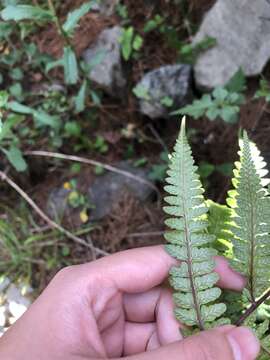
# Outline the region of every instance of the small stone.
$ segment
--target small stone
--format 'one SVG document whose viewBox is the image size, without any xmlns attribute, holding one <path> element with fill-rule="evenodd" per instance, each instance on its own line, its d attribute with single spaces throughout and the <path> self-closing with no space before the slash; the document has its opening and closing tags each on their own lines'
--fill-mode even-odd
<svg viewBox="0 0 270 360">
<path fill-rule="evenodd" d="M 9 311 L 13 317 L 17 320 L 27 309 L 30 305 L 31 303 L 29 299 L 22 295 L 22 291 L 23 287 L 18 287 L 13 284 L 11 284 L 5 294 L 7 301 Z"/>
<path fill-rule="evenodd" d="M 113 172 L 108 172 L 103 175 L 97 176 L 95 180 L 89 186 L 87 193 L 84 195 L 87 202 L 90 206 L 90 212 L 89 221 L 94 221 L 99 220 L 110 214 L 113 207 L 121 197 L 122 193 L 126 191 L 137 199 L 143 202 L 149 198 L 153 192 L 153 188 L 145 183 L 132 179 L 129 177 Z M 57 219 L 61 219 L 66 215 L 71 217 L 74 215 L 71 207 L 68 202 L 68 197 L 71 190 L 65 189 L 63 186 L 58 188 L 53 189 L 48 199 L 47 206 L 47 211 L 50 217 Z M 146 168 L 137 168 L 127 161 L 122 161 L 114 165 L 115 167 L 128 172 L 152 184 L 148 177 L 149 170 Z M 80 182 L 79 177 L 77 182 Z"/>
<path fill-rule="evenodd" d="M 98 3 L 97 1 L 92 7 L 92 10 L 97 11 L 99 11 L 101 15 L 108 16 L 110 16 L 114 14 L 115 13 L 115 9 L 117 5 L 119 2 L 119 0 L 102 0 Z"/>
<path fill-rule="evenodd" d="M 215 38 L 217 43 L 213 48 L 209 49 L 200 55 L 195 66 L 195 79 L 196 83 L 199 88 L 209 90 L 217 86 L 224 86 L 241 67 L 246 76 L 251 76 L 260 74 L 270 57 L 270 20 L 270 3 L 265 0 L 218 0 L 206 15 L 196 36 L 193 43 L 197 43 L 207 37 Z"/>
<path fill-rule="evenodd" d="M 2 305 L 4 306 L 0 306 L 0 332 L 2 327 L 3 329 L 6 323 L 6 316 L 7 310 L 6 306 Z"/>
<path fill-rule="evenodd" d="M 192 99 L 191 82 L 192 77 L 191 74 L 191 69 L 190 65 L 178 64 L 176 65 L 171 65 L 163 66 L 148 73 L 147 73 L 137 85 L 134 90 L 138 98 L 140 98 L 140 111 L 144 114 L 153 119 L 165 117 L 165 118 L 169 117 L 171 112 L 187 104 Z"/>
<path fill-rule="evenodd" d="M 6 277 L 2 277 L 0 280 L 0 294 L 4 292 L 4 290 L 8 287 L 10 283 L 10 279 Z"/>
<path fill-rule="evenodd" d="M 121 49 L 120 40 L 123 29 L 117 25 L 113 27 L 102 31 L 97 40 L 97 42 L 84 52 L 83 57 L 86 64 L 91 65 L 91 64 L 97 56 L 101 56 L 100 62 L 91 69 L 89 73 L 89 79 L 101 87 L 113 96 L 121 96 L 126 85 L 126 80 L 123 73 L 121 54 Z"/>
<path fill-rule="evenodd" d="M 68 207 L 68 197 L 71 191 L 71 190 L 60 187 L 62 188 L 57 188 L 52 191 L 49 196 L 47 204 L 47 210 L 48 214 L 51 218 L 56 219 L 58 220 L 63 218 L 65 212 Z"/>
<path fill-rule="evenodd" d="M 120 199 L 123 192 L 126 191 L 137 199 L 143 202 L 149 198 L 154 190 L 145 183 L 141 183 L 128 177 L 113 172 L 109 172 L 96 179 L 89 189 L 88 193 L 89 201 L 93 205 L 93 209 L 90 213 L 90 220 L 93 221 L 99 220 L 110 214 L 113 207 Z M 146 169 L 133 167 L 132 165 L 127 162 L 123 161 L 115 165 L 118 168 L 129 172 L 132 174 L 149 181 L 147 176 L 148 170 Z"/>
<path fill-rule="evenodd" d="M 27 309 L 29 305 L 28 306 L 18 303 L 14 301 L 11 301 L 9 304 L 9 311 L 12 315 L 13 316 L 9 319 L 14 319 L 13 323 L 21 317 Z"/>
</svg>

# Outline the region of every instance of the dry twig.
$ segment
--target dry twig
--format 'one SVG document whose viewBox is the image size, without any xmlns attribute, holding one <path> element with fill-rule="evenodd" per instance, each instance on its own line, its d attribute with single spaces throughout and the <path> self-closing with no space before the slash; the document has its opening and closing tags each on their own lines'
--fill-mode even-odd
<svg viewBox="0 0 270 360">
<path fill-rule="evenodd" d="M 5 182 L 9 185 L 26 201 L 43 220 L 51 227 L 56 229 L 63 234 L 73 241 L 79 244 L 91 249 L 92 250 L 94 249 L 97 254 L 104 256 L 108 255 L 108 253 L 98 248 L 94 247 L 93 248 L 93 244 L 89 244 L 85 241 L 79 237 L 76 236 L 69 231 L 58 224 L 47 216 L 38 206 L 27 194 L 24 190 L 19 187 L 8 175 L 1 171 L 0 172 L 0 179 Z"/>
<path fill-rule="evenodd" d="M 157 187 L 151 182 L 129 172 L 107 164 L 98 161 L 76 156 L 59 153 L 44 151 L 28 151 L 23 154 L 30 156 L 37 156 L 50 157 L 65 160 L 87 164 L 92 166 L 96 166 L 101 167 L 106 170 L 122 175 L 138 182 L 145 184 L 157 192 L 158 196 L 160 193 Z"/>
</svg>

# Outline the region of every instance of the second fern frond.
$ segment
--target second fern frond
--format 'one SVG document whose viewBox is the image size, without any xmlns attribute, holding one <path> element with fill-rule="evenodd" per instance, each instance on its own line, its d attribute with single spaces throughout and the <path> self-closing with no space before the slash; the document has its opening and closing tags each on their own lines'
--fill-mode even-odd
<svg viewBox="0 0 270 360">
<path fill-rule="evenodd" d="M 237 162 L 233 182 L 235 189 L 229 192 L 228 204 L 233 208 L 233 215 L 232 219 L 236 225 L 232 227 L 233 239 L 232 238 L 234 259 L 231 263 L 235 269 L 245 275 L 247 279 L 247 284 L 245 293 L 251 303 L 254 304 L 257 298 L 263 294 L 270 286 L 270 256 L 270 200 L 268 192 L 265 186 L 270 182 L 265 177 L 268 171 L 264 169 L 266 164 L 261 156 L 259 151 L 253 143 L 251 143 L 245 131 L 241 145 L 240 158 L 240 162 Z"/>
<path fill-rule="evenodd" d="M 214 286 L 219 279 L 218 275 L 214 272 L 215 263 L 213 256 L 217 253 L 215 249 L 208 247 L 208 244 L 214 241 L 215 237 L 207 233 L 208 221 L 202 218 L 207 213 L 208 209 L 204 201 L 203 192 L 202 187 L 186 136 L 185 131 L 185 123 L 183 120 L 182 124 L 180 134 L 171 157 L 171 161 L 169 166 L 166 190 L 170 195 L 164 199 L 169 204 L 163 210 L 172 217 L 166 220 L 166 224 L 171 230 L 166 232 L 165 237 L 170 244 L 165 247 L 170 255 L 181 261 L 181 266 L 172 268 L 170 281 L 176 292 L 174 299 L 177 307 L 175 311 L 177 317 L 182 323 L 192 326 L 196 326 L 201 329 L 205 329 L 225 312 L 226 306 L 222 303 L 215 303 L 221 293 L 220 289 Z"/>
</svg>

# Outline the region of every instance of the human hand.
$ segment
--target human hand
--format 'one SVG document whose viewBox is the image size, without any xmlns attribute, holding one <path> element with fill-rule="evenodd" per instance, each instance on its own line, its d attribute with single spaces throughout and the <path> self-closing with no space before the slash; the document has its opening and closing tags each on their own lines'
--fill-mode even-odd
<svg viewBox="0 0 270 360">
<path fill-rule="evenodd" d="M 179 331 L 179 323 L 174 319 L 172 298 L 169 290 L 161 286 L 166 277 L 171 266 L 175 264 L 173 259 L 165 252 L 162 246 L 157 246 L 126 251 L 83 265 L 68 267 L 59 272 L 41 295 L 25 314 L 14 324 L 0 340 L 0 358 L 4 360 L 72 360 L 118 358 L 123 357 L 127 360 L 177 360 L 254 360 L 259 352 L 259 344 L 249 329 L 227 326 L 204 332 L 183 340 Z M 243 278 L 231 270 L 224 259 L 218 257 L 216 271 L 221 275 L 220 286 L 236 290 L 242 289 L 244 282 Z"/>
</svg>

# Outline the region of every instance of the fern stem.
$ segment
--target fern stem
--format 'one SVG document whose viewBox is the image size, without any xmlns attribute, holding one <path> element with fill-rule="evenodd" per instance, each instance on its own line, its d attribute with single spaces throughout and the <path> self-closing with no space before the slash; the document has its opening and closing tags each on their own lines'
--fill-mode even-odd
<svg viewBox="0 0 270 360">
<path fill-rule="evenodd" d="M 252 304 L 244 313 L 237 321 L 235 324 L 237 326 L 241 326 L 250 315 L 265 301 L 270 297 L 270 288 L 267 292 L 256 301 L 252 303 Z"/>
<path fill-rule="evenodd" d="M 187 258 L 188 256 L 187 264 L 189 276 L 192 295 L 198 323 L 198 326 L 201 331 L 204 330 L 204 326 L 201 314 L 199 302 L 197 297 L 196 286 L 195 288 L 193 269 L 192 265 L 192 261 L 191 244 L 190 233 L 187 220 L 186 215 L 184 215 L 185 229 L 186 240 L 187 248 Z M 183 201 L 184 214 L 188 214 L 187 213 L 189 209 L 186 209 L 186 205 L 184 197 L 183 197 L 182 201 Z M 182 181 L 184 186 L 183 187 L 185 190 L 185 175 L 183 170 L 182 175 Z M 184 151 L 182 151 L 182 169 L 183 167 L 184 161 L 183 157 Z"/>
<path fill-rule="evenodd" d="M 250 222 L 251 220 L 252 232 L 251 245 L 250 264 L 250 276 L 249 274 L 250 282 L 250 292 L 252 303 L 253 304 L 256 302 L 255 297 L 255 293 L 254 295 L 255 290 L 254 281 L 254 270 L 255 250 L 255 244 L 256 242 L 254 241 L 255 237 L 254 220 L 254 208 L 252 207 L 251 217 Z M 249 184 L 249 193 L 252 194 L 250 183 Z M 251 203 L 253 203 L 253 199 L 252 198 Z"/>
<path fill-rule="evenodd" d="M 199 302 L 198 302 L 196 290 L 194 282 L 194 277 L 192 265 L 192 259 L 190 246 L 189 235 L 188 227 L 186 219 L 186 216 L 185 218 L 186 235 L 187 245 L 187 251 L 188 259 L 187 263 L 189 276 L 192 294 L 194 302 L 194 305 L 197 317 L 198 322 L 198 326 L 201 331 L 205 330 L 204 329 L 204 326 L 200 310 Z"/>
</svg>

